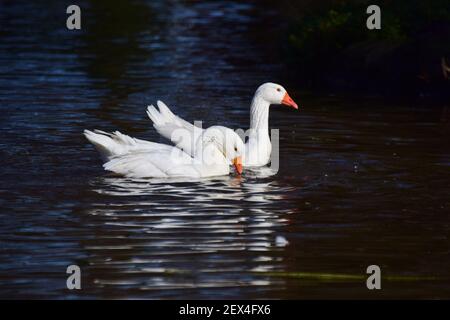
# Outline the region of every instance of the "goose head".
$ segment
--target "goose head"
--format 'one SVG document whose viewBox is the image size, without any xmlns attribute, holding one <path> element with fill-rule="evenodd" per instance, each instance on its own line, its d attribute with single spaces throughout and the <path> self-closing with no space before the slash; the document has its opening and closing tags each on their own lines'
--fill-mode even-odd
<svg viewBox="0 0 450 320">
<path fill-rule="evenodd" d="M 208 159 L 217 159 L 217 154 L 226 159 L 227 163 L 233 165 L 238 173 L 241 174 L 243 170 L 242 160 L 242 156 L 244 153 L 245 147 L 241 137 L 237 133 L 230 129 L 222 126 L 212 126 L 205 130 L 202 136 L 201 142 L 203 151 L 207 151 Z M 212 146 L 212 149 L 207 147 Z"/>
<path fill-rule="evenodd" d="M 257 91 L 256 91 L 255 95 L 263 99 L 270 104 L 281 104 L 289 106 L 295 109 L 298 109 L 298 105 L 294 101 L 289 95 L 284 87 L 280 85 L 275 83 L 267 82 L 258 87 Z"/>
</svg>

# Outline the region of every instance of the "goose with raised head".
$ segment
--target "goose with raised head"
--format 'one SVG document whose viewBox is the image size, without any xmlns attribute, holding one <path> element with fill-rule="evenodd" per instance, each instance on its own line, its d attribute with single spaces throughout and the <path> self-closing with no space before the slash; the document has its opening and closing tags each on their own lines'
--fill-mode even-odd
<svg viewBox="0 0 450 320">
<path fill-rule="evenodd" d="M 243 165 L 249 167 L 258 167 L 266 165 L 270 162 L 272 147 L 271 141 L 269 135 L 269 107 L 273 104 L 283 104 L 298 110 L 298 106 L 281 85 L 268 82 L 259 86 L 254 95 L 251 103 L 250 112 L 250 128 L 243 158 Z M 152 105 L 148 107 L 147 114 L 152 121 L 155 129 L 164 137 L 172 141 L 175 145 L 189 154 L 195 154 L 195 142 L 204 130 L 175 115 L 161 100 L 157 102 L 158 110 Z"/>
</svg>

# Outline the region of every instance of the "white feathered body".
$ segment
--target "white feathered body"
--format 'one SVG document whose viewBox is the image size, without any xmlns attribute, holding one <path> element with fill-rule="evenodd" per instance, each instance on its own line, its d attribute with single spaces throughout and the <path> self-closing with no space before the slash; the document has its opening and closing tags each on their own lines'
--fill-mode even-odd
<svg viewBox="0 0 450 320">
<path fill-rule="evenodd" d="M 103 166 L 105 170 L 127 177 L 134 178 L 156 178 L 179 177 L 192 177 L 196 178 L 226 175 L 230 172 L 229 164 L 222 154 L 218 152 L 214 145 L 205 145 L 204 150 L 199 150 L 199 154 L 193 157 L 179 148 L 163 144 L 133 138 L 117 131 L 113 133 L 108 133 L 97 130 L 93 131 L 85 130 L 84 135 L 97 149 L 102 157 L 106 162 Z"/>
</svg>

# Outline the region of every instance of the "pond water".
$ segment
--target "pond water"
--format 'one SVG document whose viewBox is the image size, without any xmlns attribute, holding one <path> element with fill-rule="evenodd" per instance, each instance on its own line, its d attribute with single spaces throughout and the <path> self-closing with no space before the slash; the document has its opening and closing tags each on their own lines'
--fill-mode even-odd
<svg viewBox="0 0 450 320">
<path fill-rule="evenodd" d="M 403 103 L 378 99 L 307 95 L 287 75 L 280 48 L 280 16 L 268 6 L 237 2 L 134 1 L 127 4 L 104 1 L 78 1 L 82 10 L 82 31 L 67 31 L 64 4 L 5 2 L 0 3 L 0 153 L 0 298 L 426 298 L 450 298 L 449 238 L 450 186 L 450 129 L 448 108 L 421 106 L 420 101 Z M 133 180 L 108 176 L 95 149 L 82 136 L 83 129 L 117 130 L 142 139 L 164 142 L 153 129 L 145 113 L 146 106 L 162 98 L 175 112 L 189 121 L 203 120 L 206 126 L 217 124 L 246 129 L 249 122 L 249 105 L 256 87 L 267 80 L 282 83 L 302 108 L 298 111 L 280 106 L 271 106 L 270 127 L 280 129 L 280 171 L 269 177 L 252 172 L 206 180 L 186 182 Z M 367 265 L 380 265 L 383 277 L 382 290 L 368 291 L 365 282 Z M 66 289 L 66 268 L 73 263 L 82 269 L 82 291 Z"/>
</svg>

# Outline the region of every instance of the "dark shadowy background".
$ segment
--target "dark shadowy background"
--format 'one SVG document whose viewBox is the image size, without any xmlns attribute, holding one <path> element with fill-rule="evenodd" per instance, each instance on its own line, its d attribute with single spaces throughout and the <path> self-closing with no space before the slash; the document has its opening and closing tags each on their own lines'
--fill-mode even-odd
<svg viewBox="0 0 450 320">
<path fill-rule="evenodd" d="M 449 79 L 442 67 L 449 64 L 449 1 L 375 1 L 382 9 L 382 30 L 368 31 L 366 25 L 368 1 L 105 1 L 4 1 L 0 1 L 0 236 L 0 298 L 51 298 L 68 299 L 91 298 L 239 298 L 450 298 L 449 215 L 450 201 Z M 164 142 L 153 129 L 145 113 L 146 106 L 161 98 L 173 111 L 189 121 L 204 120 L 204 127 L 215 124 L 247 129 L 249 122 L 249 104 L 256 88 L 266 80 L 282 84 L 301 107 L 298 112 L 281 106 L 271 106 L 270 127 L 280 129 L 280 170 L 274 177 L 252 173 L 209 180 L 178 183 L 171 181 L 135 181 L 106 175 L 96 152 L 81 134 L 84 129 L 118 130 L 142 139 Z M 66 29 L 66 6 L 76 3 L 82 10 L 82 30 L 72 31 Z M 365 282 L 367 265 L 378 264 L 382 271 L 382 290 L 368 291 Z M 66 288 L 66 268 L 75 263 L 82 269 L 82 290 L 72 292 Z"/>
<path fill-rule="evenodd" d="M 326 91 L 354 93 L 359 92 L 392 96 L 413 97 L 426 97 L 432 100 L 449 101 L 450 31 L 450 4 L 444 0 L 422 1 L 396 1 L 388 0 L 376 1 L 340 0 L 338 1 L 287 1 L 283 3 L 283 14 L 288 19 L 287 34 L 288 39 L 286 53 L 290 64 L 295 65 L 302 79 L 301 84 Z M 363 27 L 369 14 L 363 14 L 371 3 L 381 7 L 381 30 L 369 30 Z"/>
</svg>

